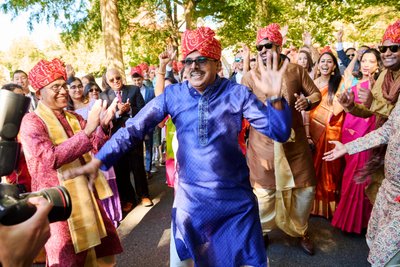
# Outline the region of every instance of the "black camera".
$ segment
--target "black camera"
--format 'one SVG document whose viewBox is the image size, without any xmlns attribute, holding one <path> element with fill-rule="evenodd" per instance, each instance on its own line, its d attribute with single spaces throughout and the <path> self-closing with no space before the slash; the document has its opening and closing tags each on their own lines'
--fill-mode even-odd
<svg viewBox="0 0 400 267">
<path fill-rule="evenodd" d="M 50 222 L 62 221 L 69 218 L 72 209 L 70 196 L 65 187 L 59 186 L 46 189 L 36 192 L 26 193 L 20 189 L 17 185 L 3 184 L 0 183 L 0 223 L 4 225 L 10 225 L 17 224 L 26 220 L 32 216 L 36 212 L 36 207 L 28 202 L 28 197 L 40 196 L 45 198 L 54 205 L 48 216 Z M 11 173 L 15 168 L 18 161 L 20 146 L 16 139 L 20 126 L 23 117 L 28 110 L 30 103 L 30 99 L 22 95 L 19 95 L 7 90 L 3 89 L 0 92 L 0 177 Z"/>
<path fill-rule="evenodd" d="M 30 218 L 36 212 L 36 207 L 27 201 L 29 197 L 42 196 L 54 205 L 48 215 L 49 222 L 63 221 L 68 219 L 71 213 L 72 209 L 70 196 L 65 187 L 59 186 L 46 189 L 37 192 L 21 193 L 18 186 L 9 184 L 0 184 L 0 223 L 4 225 L 12 225 L 20 223 Z"/>
</svg>

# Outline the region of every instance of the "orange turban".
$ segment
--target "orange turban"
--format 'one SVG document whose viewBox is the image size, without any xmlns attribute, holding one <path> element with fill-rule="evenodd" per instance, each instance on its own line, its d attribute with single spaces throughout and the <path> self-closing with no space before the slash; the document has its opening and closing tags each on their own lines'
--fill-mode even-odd
<svg viewBox="0 0 400 267">
<path fill-rule="evenodd" d="M 214 31 L 207 27 L 199 27 L 198 29 L 192 30 L 186 30 L 182 36 L 182 54 L 183 58 L 186 58 L 188 54 L 193 53 L 191 52 L 197 51 L 203 56 L 214 59 L 220 60 L 221 56 L 221 45 L 219 41 L 214 38 L 215 34 Z"/>
<path fill-rule="evenodd" d="M 57 58 L 56 58 L 51 61 L 41 60 L 35 65 L 29 73 L 28 77 L 30 84 L 36 92 L 37 92 L 44 87 L 54 81 L 60 78 L 67 80 L 67 76 L 66 71 L 64 66 L 64 62 Z"/>
<path fill-rule="evenodd" d="M 257 32 L 257 38 L 256 43 L 259 44 L 263 39 L 267 39 L 276 45 L 281 46 L 282 46 L 283 40 L 282 34 L 280 32 L 280 28 L 279 24 L 275 23 L 273 23 L 264 28 L 259 29 Z"/>
<path fill-rule="evenodd" d="M 143 71 L 141 67 L 139 66 L 141 65 L 139 65 L 135 67 L 131 67 L 131 71 L 130 73 L 132 77 L 134 74 L 137 74 L 141 76 L 142 78 L 143 76 Z"/>
<path fill-rule="evenodd" d="M 385 40 L 389 40 L 394 43 L 399 43 L 400 45 L 400 20 L 398 20 L 393 24 L 388 26 L 388 27 L 386 30 L 382 39 L 382 44 Z"/>
</svg>

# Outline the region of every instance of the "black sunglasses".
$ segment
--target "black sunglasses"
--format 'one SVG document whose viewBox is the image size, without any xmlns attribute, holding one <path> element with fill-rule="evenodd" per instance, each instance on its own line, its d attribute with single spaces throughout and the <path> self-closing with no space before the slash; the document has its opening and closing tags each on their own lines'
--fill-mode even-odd
<svg viewBox="0 0 400 267">
<path fill-rule="evenodd" d="M 400 45 L 392 45 L 388 46 L 378 46 L 378 50 L 382 53 L 387 53 L 385 52 L 389 49 L 392 53 L 396 53 L 399 50 L 400 46 Z"/>
<path fill-rule="evenodd" d="M 354 54 L 349 54 L 346 56 L 350 57 L 354 57 L 356 55 Z"/>
<path fill-rule="evenodd" d="M 265 43 L 267 44 L 260 45 L 256 45 L 256 47 L 257 51 L 261 52 L 263 50 L 264 46 L 267 50 L 272 48 L 273 46 L 273 44 L 271 43 Z"/>
<path fill-rule="evenodd" d="M 102 91 L 96 88 L 92 88 L 88 90 L 90 91 L 88 92 L 94 92 L 95 91 L 100 92 Z"/>
<path fill-rule="evenodd" d="M 190 67 L 194 62 L 196 65 L 203 66 L 209 61 L 215 61 L 214 59 L 210 59 L 206 57 L 202 56 L 201 56 L 194 59 L 190 58 L 186 58 L 185 60 L 182 60 L 182 63 L 186 65 L 184 66 Z"/>
<path fill-rule="evenodd" d="M 114 83 L 114 81 L 120 81 L 121 79 L 121 77 L 117 76 L 117 77 L 109 79 L 110 84 L 111 83 Z"/>
</svg>

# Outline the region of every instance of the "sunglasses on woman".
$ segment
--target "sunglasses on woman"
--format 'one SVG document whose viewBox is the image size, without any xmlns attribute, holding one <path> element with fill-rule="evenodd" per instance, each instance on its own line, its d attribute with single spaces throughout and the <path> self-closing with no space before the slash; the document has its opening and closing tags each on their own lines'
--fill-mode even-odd
<svg viewBox="0 0 400 267">
<path fill-rule="evenodd" d="M 385 52 L 389 49 L 392 53 L 394 53 L 398 52 L 400 45 L 391 45 L 389 46 L 378 46 L 378 50 L 382 53 L 387 53 Z"/>
<path fill-rule="evenodd" d="M 96 88 L 92 88 L 90 89 L 89 90 L 90 93 L 95 92 L 99 92 L 99 93 L 102 91 Z"/>
<path fill-rule="evenodd" d="M 271 43 L 265 43 L 267 44 L 256 45 L 256 47 L 257 51 L 261 52 L 263 50 L 264 46 L 267 50 L 272 48 L 273 46 L 273 44 Z"/>
</svg>

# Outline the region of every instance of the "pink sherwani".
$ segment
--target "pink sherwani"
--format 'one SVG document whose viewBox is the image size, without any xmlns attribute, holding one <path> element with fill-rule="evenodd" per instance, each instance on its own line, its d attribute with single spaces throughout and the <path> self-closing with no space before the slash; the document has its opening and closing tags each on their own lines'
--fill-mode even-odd
<svg viewBox="0 0 400 267">
<path fill-rule="evenodd" d="M 32 178 L 32 190 L 35 191 L 60 185 L 56 170 L 65 164 L 73 161 L 89 151 L 95 152 L 106 142 L 107 137 L 99 127 L 90 138 L 82 131 L 74 136 L 71 128 L 63 115 L 57 115 L 58 119 L 64 128 L 69 138 L 68 140 L 58 146 L 54 146 L 49 136 L 47 127 L 43 121 L 33 112 L 25 115 L 22 121 L 20 133 L 22 146 L 24 150 L 28 168 Z M 87 251 L 76 254 L 72 243 L 67 221 L 63 221 L 50 224 L 51 236 L 45 246 L 48 264 L 50 266 L 84 266 Z M 113 225 L 106 215 L 98 199 L 99 208 L 107 231 L 107 237 L 103 238 L 101 244 L 95 247 L 97 258 L 121 253 L 122 249 L 119 238 Z M 83 130 L 85 126 L 85 120 L 75 113 Z"/>
</svg>

